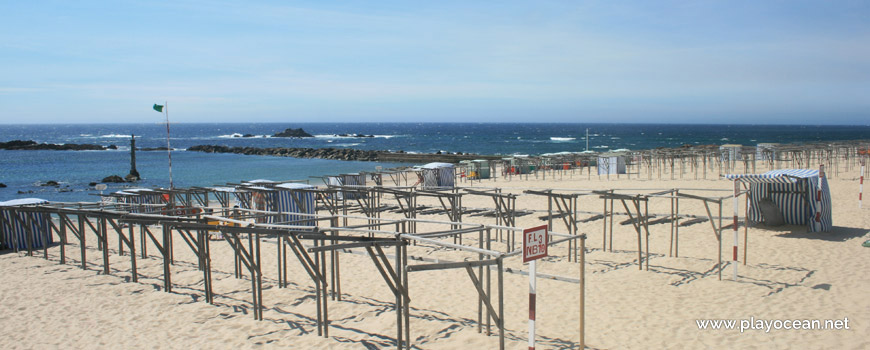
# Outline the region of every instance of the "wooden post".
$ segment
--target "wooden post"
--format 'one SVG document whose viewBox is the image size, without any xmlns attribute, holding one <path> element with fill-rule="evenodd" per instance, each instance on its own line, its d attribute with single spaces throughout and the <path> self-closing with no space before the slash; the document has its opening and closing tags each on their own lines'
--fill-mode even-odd
<svg viewBox="0 0 870 350">
<path fill-rule="evenodd" d="M 144 224 L 140 224 L 139 232 L 140 234 L 140 244 L 141 256 L 143 259 L 147 258 L 147 246 L 146 233 L 145 231 L 146 229 Z"/>
<path fill-rule="evenodd" d="M 649 271 L 649 263 L 650 257 L 649 246 L 649 242 L 650 234 L 648 228 L 648 206 L 649 200 L 645 201 L 643 221 L 643 226 L 645 233 L 645 248 L 646 258 L 645 267 L 646 271 Z"/>
<path fill-rule="evenodd" d="M 162 251 L 163 255 L 164 273 L 164 291 L 168 293 L 171 292 L 171 277 L 169 247 L 171 243 L 171 227 L 165 224 L 164 224 L 162 228 L 163 232 L 163 247 Z"/>
<path fill-rule="evenodd" d="M 745 195 L 744 221 L 744 246 L 743 263 L 745 266 L 747 261 L 748 239 L 749 215 L 749 191 Z"/>
<path fill-rule="evenodd" d="M 100 231 L 98 234 L 100 239 L 102 243 L 103 251 L 102 249 L 103 261 L 103 273 L 106 275 L 110 274 L 109 259 L 107 235 L 107 221 L 105 217 L 100 217 L 100 228 L 99 226 Z"/>
<path fill-rule="evenodd" d="M 499 335 L 499 349 L 504 350 L 505 348 L 504 335 L 505 331 L 504 296 L 504 283 L 503 272 L 504 274 L 503 257 L 497 257 L 498 276 L 497 277 L 498 281 L 499 309 L 498 311 L 499 315 L 498 319 Z"/>
<path fill-rule="evenodd" d="M 675 221 L 674 208 L 675 196 L 672 190 L 670 201 L 671 206 L 670 225 L 670 234 L 669 253 L 669 257 L 673 257 L 674 241 L 674 231 Z"/>
<path fill-rule="evenodd" d="M 584 233 L 580 238 L 580 262 L 579 291 L 580 295 L 579 306 L 579 349 L 585 349 L 585 254 L 586 236 Z"/>
<path fill-rule="evenodd" d="M 607 214 L 608 216 L 607 209 L 607 199 L 605 196 L 604 200 L 603 217 L 603 223 L 602 230 L 603 235 L 602 244 L 603 244 L 602 251 L 605 251 L 607 247 Z"/>
<path fill-rule="evenodd" d="M 82 215 L 78 215 L 79 236 L 80 240 L 81 262 L 81 267 L 83 270 L 87 268 L 86 265 L 86 242 L 85 227 L 84 220 Z"/>
<path fill-rule="evenodd" d="M 719 216 L 718 214 L 719 220 L 718 218 L 719 223 L 717 229 L 717 235 L 719 248 L 718 251 L 718 276 L 720 281 L 722 278 L 722 236 L 721 238 L 722 232 L 722 205 L 721 198 L 718 202 Z"/>
<path fill-rule="evenodd" d="M 401 244 L 396 244 L 395 268 L 396 280 L 396 295 L 397 327 L 397 349 L 401 350 L 403 346 L 403 315 L 402 315 L 404 308 L 403 303 L 404 301 L 402 279 L 402 253 Z"/>
<path fill-rule="evenodd" d="M 609 251 L 612 252 L 613 248 L 612 243 L 613 245 L 613 210 L 614 200 L 612 197 L 610 200 L 609 217 L 610 215 L 609 230 Z M 611 195 L 613 192 L 614 194 L 614 190 L 610 190 Z"/>
<path fill-rule="evenodd" d="M 67 245 L 66 224 L 63 216 L 59 216 L 60 225 L 59 229 L 59 233 L 61 242 L 60 247 L 60 263 L 65 265 L 66 261 L 65 246 Z"/>
<path fill-rule="evenodd" d="M 674 252 L 674 256 L 679 258 L 679 249 L 678 251 L 679 243 L 679 222 L 680 218 L 679 203 L 679 189 L 675 189 L 674 193 L 675 199 L 675 212 L 676 216 L 674 217 L 675 225 L 675 229 Z"/>
<path fill-rule="evenodd" d="M 131 268 L 132 275 L 131 282 L 138 282 L 138 278 L 136 256 L 135 242 L 134 235 L 133 225 L 131 222 L 128 226 L 129 238 L 130 246 Z"/>
</svg>

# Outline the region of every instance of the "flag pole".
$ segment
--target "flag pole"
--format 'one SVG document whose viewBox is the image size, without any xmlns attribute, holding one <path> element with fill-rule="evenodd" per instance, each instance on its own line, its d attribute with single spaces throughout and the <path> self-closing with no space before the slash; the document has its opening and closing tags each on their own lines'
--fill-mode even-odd
<svg viewBox="0 0 870 350">
<path fill-rule="evenodd" d="M 168 116 L 168 101 L 166 101 L 164 105 L 164 112 L 166 120 L 167 142 L 168 161 L 169 169 L 169 175 L 170 189 L 174 189 L 174 185 L 173 183 L 171 166 L 172 164 L 171 157 L 170 134 L 170 126 Z"/>
</svg>

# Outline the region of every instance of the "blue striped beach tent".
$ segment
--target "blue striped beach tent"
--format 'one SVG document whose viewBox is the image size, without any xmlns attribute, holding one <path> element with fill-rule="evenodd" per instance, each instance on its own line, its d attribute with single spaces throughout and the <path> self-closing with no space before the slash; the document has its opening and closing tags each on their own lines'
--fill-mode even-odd
<svg viewBox="0 0 870 350">
<path fill-rule="evenodd" d="M 277 193 L 277 211 L 281 213 L 279 222 L 289 222 L 290 225 L 309 226 L 314 226 L 314 221 L 305 219 L 311 219 L 311 216 L 301 215 L 294 215 L 291 213 L 304 214 L 315 214 L 316 206 L 316 193 L 303 190 L 310 189 L 315 189 L 316 187 L 312 185 L 299 183 L 285 183 L 274 186 Z"/>
<path fill-rule="evenodd" d="M 42 248 L 45 241 L 49 244 L 53 243 L 53 236 L 48 222 L 50 215 L 45 213 L 21 211 L 16 209 L 17 207 L 35 205 L 49 203 L 45 200 L 36 198 L 25 198 L 0 202 L 0 249 L 28 250 L 28 241 L 32 249 Z"/>
<path fill-rule="evenodd" d="M 251 204 L 255 207 L 251 209 L 274 212 L 277 212 L 278 193 L 273 189 L 260 186 L 250 186 L 246 188 L 251 197 Z M 275 223 L 276 219 L 273 215 L 269 215 L 263 219 L 257 221 L 261 223 Z"/>
<path fill-rule="evenodd" d="M 454 164 L 448 163 L 429 163 L 422 166 L 423 176 L 423 189 L 429 190 L 454 188 L 455 174 Z"/>
<path fill-rule="evenodd" d="M 325 182 L 328 187 L 339 187 L 344 185 L 344 180 L 343 176 L 339 175 L 334 175 L 336 176 L 326 176 L 326 180 Z M 341 200 L 344 198 L 344 194 L 340 191 L 336 193 L 336 199 Z"/>
<path fill-rule="evenodd" d="M 351 174 L 331 175 L 326 177 L 326 183 L 329 187 L 352 186 L 366 187 L 366 178 L 365 174 L 355 173 Z M 366 197 L 363 193 L 359 193 L 343 191 L 339 191 L 336 198 L 340 200 L 345 199 L 352 199 L 362 198 Z"/>
<path fill-rule="evenodd" d="M 744 182 L 749 185 L 750 193 L 749 220 L 755 223 L 764 222 L 760 204 L 763 199 L 770 199 L 779 208 L 786 223 L 793 225 L 806 225 L 809 232 L 817 232 L 830 231 L 832 227 L 832 214 L 831 195 L 826 177 L 821 176 L 821 196 L 817 195 L 820 177 L 819 170 L 807 169 L 784 169 L 771 171 L 761 174 L 735 174 L 723 175 L 727 179 Z M 816 216 L 817 211 L 821 214 Z"/>
<path fill-rule="evenodd" d="M 259 192 L 270 191 L 266 188 L 259 185 L 275 184 L 279 182 L 263 179 L 257 179 L 243 182 L 241 187 L 233 188 L 231 192 L 232 192 L 240 208 L 247 209 L 253 209 L 254 205 L 254 192 Z M 267 199 L 265 202 L 269 202 Z"/>
<path fill-rule="evenodd" d="M 131 205 L 130 211 L 133 213 L 146 213 L 162 211 L 164 208 L 161 206 L 166 204 L 161 193 L 147 189 L 141 188 L 129 188 L 114 193 L 119 203 L 122 203 Z"/>
</svg>

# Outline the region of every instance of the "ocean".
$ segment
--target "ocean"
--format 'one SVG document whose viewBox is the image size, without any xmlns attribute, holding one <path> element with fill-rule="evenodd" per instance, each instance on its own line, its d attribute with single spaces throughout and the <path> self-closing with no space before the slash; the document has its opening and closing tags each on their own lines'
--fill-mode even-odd
<svg viewBox="0 0 870 350">
<path fill-rule="evenodd" d="M 172 168 L 175 187 L 210 186 L 256 179 L 285 180 L 309 179 L 314 183 L 321 183 L 317 176 L 375 170 L 378 165 L 385 169 L 409 164 L 325 160 L 227 154 L 211 154 L 184 151 L 189 147 L 203 144 L 250 147 L 325 147 L 399 151 L 423 153 L 454 152 L 485 154 L 539 154 L 566 151 L 585 151 L 587 146 L 586 130 L 589 129 L 588 149 L 599 152 L 624 148 L 635 150 L 692 145 L 733 143 L 747 145 L 770 142 L 788 143 L 842 140 L 870 139 L 870 126 L 747 125 L 610 124 L 492 123 L 252 123 L 245 124 L 182 123 L 171 124 Z M 119 149 L 104 151 L 16 151 L 0 150 L 0 181 L 9 187 L 0 189 L 0 201 L 28 197 L 33 197 L 56 201 L 96 201 L 98 192 L 87 185 L 110 175 L 126 176 L 130 168 L 129 145 L 130 134 L 136 134 L 137 147 L 166 147 L 165 124 L 68 124 L 64 125 L 3 125 L 0 129 L 0 142 L 15 140 L 32 140 L 42 143 L 63 143 L 116 145 Z M 134 184 L 110 184 L 108 191 L 116 191 L 126 187 L 168 187 L 167 151 L 139 151 L 137 155 L 137 168 L 144 180 Z M 287 128 L 302 128 L 315 138 L 273 138 L 269 136 Z M 38 186 L 49 180 L 59 182 L 59 187 Z M 337 136 L 342 134 L 363 134 L 375 137 Z M 239 137 L 247 133 L 255 137 Z"/>
</svg>

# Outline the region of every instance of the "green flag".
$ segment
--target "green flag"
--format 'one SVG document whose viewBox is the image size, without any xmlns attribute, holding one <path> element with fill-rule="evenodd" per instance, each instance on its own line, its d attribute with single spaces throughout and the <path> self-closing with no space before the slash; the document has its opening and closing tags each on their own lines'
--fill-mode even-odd
<svg viewBox="0 0 870 350">
<path fill-rule="evenodd" d="M 162 105 L 160 105 L 154 104 L 153 108 L 154 110 L 162 113 L 163 111 L 164 106 Z"/>
</svg>

